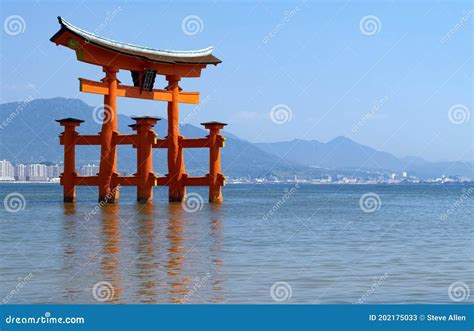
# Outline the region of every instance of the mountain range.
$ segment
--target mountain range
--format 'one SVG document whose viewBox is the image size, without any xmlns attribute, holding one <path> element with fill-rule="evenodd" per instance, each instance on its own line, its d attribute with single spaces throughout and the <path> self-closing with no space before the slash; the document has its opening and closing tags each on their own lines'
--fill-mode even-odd
<svg viewBox="0 0 474 331">
<path fill-rule="evenodd" d="M 304 166 L 328 169 L 348 170 L 350 169 L 386 171 L 399 173 L 406 172 L 421 178 L 444 176 L 465 176 L 473 178 L 474 164 L 469 162 L 430 162 L 418 157 L 412 157 L 398 158 L 387 152 L 379 151 L 367 146 L 359 144 L 348 138 L 340 136 L 326 143 L 323 143 L 316 140 L 305 140 L 295 139 L 291 141 L 270 143 L 260 143 L 254 144 L 265 152 L 287 159 L 292 160 Z"/>
<path fill-rule="evenodd" d="M 224 131 L 226 138 L 226 145 L 222 152 L 222 167 L 225 174 L 232 177 L 270 177 L 291 178 L 295 176 L 313 178 L 327 174 L 345 173 L 350 175 L 371 172 L 385 173 L 406 171 L 421 178 L 445 175 L 474 177 L 473 173 L 474 165 L 468 162 L 429 162 L 420 158 L 412 157 L 400 159 L 389 153 L 377 150 L 357 143 L 346 137 L 338 137 L 325 144 L 316 140 L 304 140 L 296 139 L 291 141 L 268 143 L 251 143 Z M 94 108 L 77 99 L 52 98 L 0 104 L 0 159 L 7 159 L 13 163 L 62 162 L 64 149 L 59 144 L 58 136 L 63 131 L 55 119 L 70 117 L 86 120 L 76 131 L 86 134 L 93 134 L 100 131 L 100 121 L 93 119 Z M 191 175 L 202 175 L 208 172 L 208 151 L 204 149 L 186 149 L 185 154 L 186 171 Z M 118 167 L 123 173 L 135 172 L 136 152 L 131 146 L 118 146 Z M 93 163 L 97 164 L 100 153 L 98 146 L 78 146 L 76 150 L 76 161 L 78 165 Z M 208 134 L 207 130 L 188 124 L 179 126 L 182 135 L 189 138 L 204 137 Z M 166 173 L 166 150 L 157 148 L 154 152 L 155 171 L 162 174 Z M 118 122 L 120 133 L 134 133 L 127 125 L 135 123 L 129 116 L 119 114 Z M 166 119 L 162 119 L 154 128 L 160 138 L 166 136 L 167 124 Z"/>
</svg>

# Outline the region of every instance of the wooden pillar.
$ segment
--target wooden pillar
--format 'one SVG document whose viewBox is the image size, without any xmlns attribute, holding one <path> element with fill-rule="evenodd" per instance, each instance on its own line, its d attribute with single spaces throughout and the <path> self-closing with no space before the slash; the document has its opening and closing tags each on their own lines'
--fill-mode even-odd
<svg viewBox="0 0 474 331">
<path fill-rule="evenodd" d="M 160 118 L 146 117 L 135 117 L 132 119 L 136 121 L 136 123 L 133 127 L 137 132 L 138 139 L 137 140 L 137 175 L 138 179 L 137 192 L 137 201 L 143 203 L 151 203 L 153 196 L 153 188 L 155 180 L 155 175 L 153 171 L 152 152 L 152 147 L 156 140 L 156 135 L 152 129 L 159 119 Z"/>
<path fill-rule="evenodd" d="M 209 185 L 209 202 L 216 203 L 223 202 L 223 198 L 221 188 L 224 184 L 225 179 L 221 172 L 220 152 L 220 148 L 224 146 L 224 137 L 218 133 L 227 124 L 218 122 L 205 122 L 207 123 L 200 123 L 205 126 L 205 128 L 210 130 L 210 133 L 208 137 L 209 141 L 210 153 L 210 170 L 208 175 L 210 184 Z"/>
<path fill-rule="evenodd" d="M 179 144 L 179 139 L 180 135 L 179 128 L 179 105 L 178 101 L 180 88 L 178 84 L 180 80 L 179 76 L 170 75 L 166 77 L 168 84 L 166 89 L 172 92 L 172 101 L 168 102 L 168 135 L 167 139 L 168 147 L 168 174 L 169 196 L 169 202 L 182 202 L 185 198 L 186 192 L 186 188 L 184 184 L 184 178 L 186 177 L 184 164 L 183 151 Z"/>
<path fill-rule="evenodd" d="M 104 67 L 103 71 L 107 74 L 103 81 L 108 84 L 108 94 L 104 96 L 104 112 L 102 128 L 100 133 L 101 147 L 101 155 L 99 173 L 99 202 L 105 202 L 112 203 L 118 201 L 119 190 L 115 189 L 112 182 L 112 177 L 118 175 L 116 168 L 117 161 L 116 156 L 116 147 L 113 142 L 113 138 L 117 133 L 117 125 L 118 121 L 116 109 L 117 101 L 117 89 L 118 81 L 116 77 L 118 69 L 114 67 Z"/>
<path fill-rule="evenodd" d="M 84 121 L 72 118 L 67 118 L 59 120 L 55 120 L 60 123 L 60 125 L 64 127 L 64 132 L 61 134 L 60 139 L 61 142 L 64 146 L 64 170 L 61 176 L 61 183 L 63 186 L 64 193 L 63 194 L 63 202 L 75 202 L 76 194 L 75 183 L 77 175 L 75 167 L 75 141 L 78 134 L 75 130 L 75 127 L 80 125 Z"/>
</svg>

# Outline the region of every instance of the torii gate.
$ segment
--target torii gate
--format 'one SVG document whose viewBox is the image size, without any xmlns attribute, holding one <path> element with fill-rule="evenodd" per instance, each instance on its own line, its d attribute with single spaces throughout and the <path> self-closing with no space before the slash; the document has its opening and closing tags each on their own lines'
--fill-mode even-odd
<svg viewBox="0 0 474 331">
<path fill-rule="evenodd" d="M 64 187 L 64 202 L 75 202 L 75 186 L 80 185 L 99 186 L 99 201 L 118 202 L 118 186 L 137 186 L 137 200 L 141 202 L 151 202 L 153 185 L 169 186 L 169 202 L 182 202 L 186 195 L 186 186 L 209 186 L 209 202 L 222 202 L 221 186 L 225 184 L 225 177 L 221 174 L 220 159 L 220 148 L 224 146 L 224 138 L 219 132 L 227 124 L 218 122 L 200 123 L 211 132 L 206 138 L 187 139 L 179 134 L 179 103 L 198 104 L 199 100 L 199 92 L 183 92 L 178 83 L 182 77 L 200 77 L 201 71 L 209 64 L 217 65 L 222 62 L 212 54 L 212 47 L 195 51 L 179 51 L 157 50 L 114 41 L 87 32 L 58 17 L 61 28 L 50 40 L 58 45 L 62 45 L 74 50 L 79 61 L 101 66 L 106 75 L 100 82 L 79 78 L 81 92 L 100 94 L 104 96 L 104 117 L 101 132 L 97 135 L 79 135 L 74 128 L 84 121 L 72 118 L 57 120 L 65 129 L 59 139 L 64 146 L 64 171 L 61 177 L 61 183 Z M 120 134 L 117 130 L 117 97 L 126 97 L 168 102 L 168 136 L 159 140 L 152 129 L 159 119 L 152 117 L 132 118 L 137 122 L 130 127 L 138 133 L 130 135 Z M 75 145 L 101 145 L 100 167 L 98 176 L 78 176 L 75 167 Z M 206 147 L 210 149 L 210 171 L 205 177 L 190 177 L 186 174 L 183 156 L 183 148 L 201 148 Z M 120 144 L 130 144 L 137 149 L 137 173 L 132 176 L 121 176 L 117 171 L 117 156 L 116 147 Z M 164 177 L 158 177 L 152 170 L 152 148 L 168 148 L 168 174 Z M 115 75 L 120 69 L 131 71 L 133 86 L 122 85 Z M 164 89 L 153 89 L 156 75 L 164 75 L 169 84 Z"/>
</svg>

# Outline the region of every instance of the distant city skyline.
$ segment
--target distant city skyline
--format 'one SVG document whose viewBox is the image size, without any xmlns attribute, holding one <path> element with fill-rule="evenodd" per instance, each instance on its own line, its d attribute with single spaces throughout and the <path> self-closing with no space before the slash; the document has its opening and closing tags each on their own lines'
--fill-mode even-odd
<svg viewBox="0 0 474 331">
<path fill-rule="evenodd" d="M 341 173 L 337 173 L 333 175 L 328 174 L 322 175 L 316 178 L 299 178 L 295 174 L 293 179 L 285 178 L 280 178 L 273 176 L 265 176 L 253 177 L 249 176 L 239 177 L 240 176 L 227 178 L 228 184 L 265 183 L 296 183 L 319 184 L 402 184 L 437 183 L 445 184 L 454 183 L 469 183 L 473 181 L 471 177 L 457 176 L 441 176 L 422 179 L 411 175 L 406 171 L 384 174 L 377 171 L 367 172 L 363 175 L 349 175 Z M 51 162 L 42 163 L 14 164 L 7 160 L 0 160 L 0 182 L 50 182 L 59 183 L 59 179 L 64 170 L 63 164 L 45 164 Z M 99 172 L 99 165 L 89 163 L 78 166 L 80 176 L 97 176 Z"/>
<path fill-rule="evenodd" d="M 402 157 L 413 155 L 432 161 L 455 160 L 474 161 L 473 141 L 472 64 L 473 7 L 471 1 L 430 3 L 424 2 L 318 2 L 304 1 L 273 3 L 194 3 L 176 4 L 146 1 L 147 11 L 143 12 L 143 4 L 126 1 L 104 2 L 83 1 L 79 3 L 54 2 L 49 6 L 32 1 L 2 1 L 1 74 L 0 102 L 20 101 L 29 98 L 73 97 L 81 99 L 93 106 L 102 103 L 101 97 L 78 93 L 78 77 L 96 79 L 102 77 L 101 69 L 78 62 L 71 51 L 54 46 L 48 39 L 58 30 L 56 16 L 60 15 L 84 29 L 112 39 L 163 49 L 198 49 L 213 45 L 217 56 L 224 61 L 216 68 L 209 66 L 200 79 L 182 79 L 184 91 L 201 91 L 201 104 L 195 113 L 192 106 L 182 106 L 182 118 L 195 125 L 210 118 L 229 122 L 228 131 L 252 142 L 266 142 L 299 139 L 328 141 L 338 136 L 346 136 L 358 142 Z M 166 116 L 166 104 L 120 99 L 118 107 L 119 113 Z M 118 77 L 126 84 L 131 82 L 130 72 L 121 72 Z M 8 25 L 14 18 L 20 26 L 18 31 Z M 197 31 L 186 26 L 187 21 L 196 24 Z M 154 87 L 163 88 L 165 83 L 158 80 Z M 141 24 L 135 23 L 139 14 Z"/>
<path fill-rule="evenodd" d="M 46 164 L 51 162 L 26 163 L 26 164 L 21 163 L 15 164 L 5 159 L 0 159 L 0 181 L 49 181 L 58 179 L 64 170 L 63 164 Z M 99 171 L 99 167 L 97 164 L 87 164 L 79 165 L 78 169 L 81 176 L 95 176 Z"/>
</svg>

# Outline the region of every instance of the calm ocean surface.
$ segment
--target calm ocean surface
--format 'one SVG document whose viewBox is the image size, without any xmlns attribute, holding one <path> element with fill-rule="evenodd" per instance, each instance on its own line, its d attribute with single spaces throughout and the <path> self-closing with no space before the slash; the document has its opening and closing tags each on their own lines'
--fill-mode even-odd
<svg viewBox="0 0 474 331">
<path fill-rule="evenodd" d="M 12 214 L 0 205 L 0 301 L 11 303 L 98 303 L 93 294 L 94 285 L 106 282 L 112 286 L 111 303 L 276 303 L 282 297 L 288 303 L 453 303 L 448 289 L 454 282 L 461 282 L 474 292 L 474 193 L 469 185 L 298 185 L 286 184 L 264 185 L 229 185 L 224 188 L 225 203 L 220 206 L 207 204 L 207 188 L 187 190 L 204 196 L 203 208 L 189 213 L 179 204 L 168 204 L 166 189 L 155 189 L 155 204 L 146 206 L 135 204 L 135 188 L 121 188 L 119 204 L 100 207 L 96 204 L 97 190 L 86 187 L 79 188 L 76 206 L 65 206 L 62 202 L 62 188 L 55 184 L 0 184 L 0 204 L 9 193 L 18 192 L 25 197 L 25 209 Z M 359 204 L 361 196 L 370 192 L 377 193 L 381 203 L 375 200 L 376 210 L 369 213 L 363 211 Z M 474 302 L 474 293 L 470 293 L 462 302 Z M 274 287 L 282 284 L 283 288 L 276 292 Z"/>
</svg>

